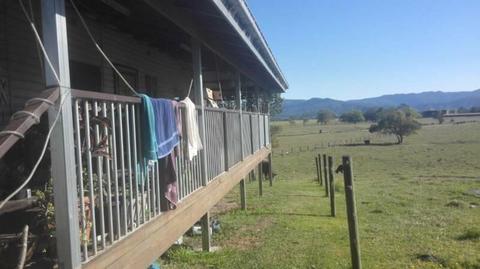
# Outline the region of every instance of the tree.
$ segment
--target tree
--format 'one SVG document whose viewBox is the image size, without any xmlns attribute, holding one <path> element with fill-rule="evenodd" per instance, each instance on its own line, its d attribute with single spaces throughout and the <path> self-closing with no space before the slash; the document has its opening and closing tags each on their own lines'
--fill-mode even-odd
<svg viewBox="0 0 480 269">
<path fill-rule="evenodd" d="M 443 123 L 445 119 L 444 118 L 444 114 L 442 110 L 438 110 L 435 114 L 435 119 L 437 119 L 440 125 L 441 124 Z"/>
<path fill-rule="evenodd" d="M 303 125 L 303 126 L 307 125 L 307 124 L 309 120 L 308 118 L 304 118 L 302 119 Z"/>
<path fill-rule="evenodd" d="M 292 116 L 290 116 L 289 119 L 289 124 L 291 125 L 295 125 L 296 123 L 295 118 Z"/>
<path fill-rule="evenodd" d="M 352 111 L 344 113 L 340 116 L 340 120 L 344 122 L 355 123 L 365 121 L 365 119 L 362 112 L 357 110 L 352 110 Z"/>
<path fill-rule="evenodd" d="M 409 106 L 404 104 L 403 104 L 398 107 L 398 110 L 403 111 L 407 117 L 416 118 L 420 118 L 421 116 L 416 110 Z"/>
<path fill-rule="evenodd" d="M 335 118 L 335 114 L 332 111 L 328 110 L 320 110 L 317 115 L 317 122 L 319 123 L 326 124 L 331 120 Z"/>
<path fill-rule="evenodd" d="M 377 123 L 370 126 L 369 130 L 371 133 L 375 132 L 379 132 L 387 134 L 394 134 L 397 138 L 397 143 L 399 144 L 403 143 L 404 137 L 415 133 L 421 127 L 420 123 L 415 120 L 414 115 L 411 113 L 406 112 L 402 109 L 393 109 L 395 110 L 390 110 L 384 113 Z"/>
<path fill-rule="evenodd" d="M 377 122 L 378 119 L 380 114 L 383 110 L 383 108 L 368 108 L 364 113 L 363 111 L 363 115 L 366 121 L 375 122 Z"/>
<path fill-rule="evenodd" d="M 271 116 L 273 117 L 281 113 L 283 108 L 283 99 L 279 93 L 275 93 L 270 95 L 267 101 L 269 105 L 270 113 Z"/>
</svg>

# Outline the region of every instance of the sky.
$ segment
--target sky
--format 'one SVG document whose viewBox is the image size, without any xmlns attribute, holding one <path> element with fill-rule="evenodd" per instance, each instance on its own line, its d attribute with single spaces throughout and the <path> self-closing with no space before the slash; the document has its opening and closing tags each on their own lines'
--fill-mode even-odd
<svg viewBox="0 0 480 269">
<path fill-rule="evenodd" d="M 249 6 L 252 11 L 290 86 L 283 97 L 289 99 L 305 99 L 316 97 L 346 100 L 379 96 L 385 94 L 431 91 L 468 91 L 480 89 L 480 0 L 247 0 Z"/>
</svg>

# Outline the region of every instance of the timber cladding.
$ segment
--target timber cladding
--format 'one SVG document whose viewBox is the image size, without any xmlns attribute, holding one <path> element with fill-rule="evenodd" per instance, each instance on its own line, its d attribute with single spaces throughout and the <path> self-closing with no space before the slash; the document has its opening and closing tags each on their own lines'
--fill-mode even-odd
<svg viewBox="0 0 480 269">
<path fill-rule="evenodd" d="M 254 169 L 270 154 L 270 150 L 265 148 L 253 154 L 213 180 L 205 187 L 200 189 L 185 199 L 178 205 L 177 209 L 163 213 L 153 220 L 126 237 L 104 252 L 83 265 L 83 268 L 146 268 L 156 259 L 162 255 L 165 251 L 197 221 L 216 204 L 234 187 Z"/>
</svg>

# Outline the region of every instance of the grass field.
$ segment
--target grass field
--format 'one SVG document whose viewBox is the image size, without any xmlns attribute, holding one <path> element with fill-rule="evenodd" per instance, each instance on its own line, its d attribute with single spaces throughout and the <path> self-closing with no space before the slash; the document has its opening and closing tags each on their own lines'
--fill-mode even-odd
<svg viewBox="0 0 480 269">
<path fill-rule="evenodd" d="M 248 184 L 248 211 L 238 210 L 239 190 L 234 190 L 222 202 L 220 207 L 227 210 L 216 217 L 221 221 L 222 231 L 213 236 L 213 244 L 221 248 L 212 254 L 192 250 L 200 243 L 200 237 L 188 238 L 184 246 L 172 248 L 161 260 L 162 268 L 350 268 L 350 258 L 342 175 L 336 175 L 337 189 L 337 218 L 329 217 L 329 205 L 323 189 L 313 180 L 315 176 L 314 154 L 325 153 L 333 156 L 337 166 L 342 155 L 350 155 L 353 161 L 363 268 L 480 268 L 480 197 L 473 192 L 480 191 L 480 123 L 426 125 L 415 135 L 407 137 L 403 145 L 365 145 L 349 146 L 341 145 L 360 142 L 367 137 L 373 143 L 395 142 L 393 137 L 371 136 L 367 131 L 368 124 L 347 125 L 339 124 L 320 126 L 310 122 L 305 127 L 302 123 L 274 122 L 282 127 L 274 152 L 274 171 L 278 174 L 273 187 L 264 186 L 264 197 L 258 197 L 258 185 L 256 181 Z M 329 143 L 338 145 L 334 147 L 325 147 Z"/>
</svg>

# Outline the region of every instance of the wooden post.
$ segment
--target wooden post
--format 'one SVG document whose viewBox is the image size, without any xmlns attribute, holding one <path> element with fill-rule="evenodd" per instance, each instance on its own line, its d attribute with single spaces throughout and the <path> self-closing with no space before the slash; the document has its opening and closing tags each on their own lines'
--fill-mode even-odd
<svg viewBox="0 0 480 269">
<path fill-rule="evenodd" d="M 273 180 L 272 163 L 272 154 L 271 152 L 268 156 L 269 166 L 269 183 L 270 187 L 273 186 Z"/>
<path fill-rule="evenodd" d="M 335 194 L 335 187 L 333 169 L 333 157 L 329 155 L 328 160 L 329 181 L 330 197 L 330 202 L 331 212 L 331 216 L 334 217 L 336 216 Z"/>
<path fill-rule="evenodd" d="M 262 164 L 261 162 L 258 166 L 258 174 L 259 190 L 259 196 L 262 196 L 263 194 L 263 183 L 262 168 Z"/>
<path fill-rule="evenodd" d="M 204 90 L 203 83 L 202 65 L 201 44 L 199 40 L 192 37 L 191 41 L 192 45 L 192 52 L 193 74 L 193 83 L 195 95 L 195 104 L 201 106 L 199 117 L 200 125 L 199 127 L 200 131 L 200 135 L 202 142 L 203 146 L 203 150 L 201 150 L 201 160 L 202 182 L 203 186 L 206 186 L 208 182 L 207 165 L 206 150 L 208 150 L 206 147 L 205 112 Z"/>
<path fill-rule="evenodd" d="M 351 158 L 348 156 L 342 156 L 342 161 L 344 178 L 345 192 L 346 203 L 348 226 L 349 230 L 350 244 L 352 264 L 352 269 L 361 269 L 361 261 L 359 240 L 358 229 L 357 214 L 355 200 L 353 181 L 353 171 Z"/>
<path fill-rule="evenodd" d="M 319 180 L 320 182 L 320 186 L 323 186 L 323 181 L 322 166 L 322 159 L 321 154 L 318 154 L 317 159 L 318 157 L 319 175 L 320 179 Z"/>
<path fill-rule="evenodd" d="M 325 196 L 328 197 L 329 195 L 329 182 L 327 172 L 328 172 L 327 165 L 327 155 L 325 154 L 323 154 L 323 162 L 324 172 L 325 192 Z"/>
<path fill-rule="evenodd" d="M 61 113 L 52 133 L 50 141 L 50 148 L 54 194 L 57 250 L 59 268 L 81 268 L 81 263 L 78 206 L 75 165 L 72 102 L 70 84 L 69 55 L 68 50 L 66 14 L 64 0 L 43 0 L 41 4 L 42 32 L 45 49 L 58 76 L 59 82 L 50 67 L 45 61 L 44 72 L 46 87 L 60 86 L 59 100 L 64 100 L 63 106 L 59 107 L 60 101 L 49 109 L 49 122 L 51 127 L 55 119 L 58 109 L 60 109 Z"/>
<path fill-rule="evenodd" d="M 317 181 L 320 182 L 319 166 L 319 161 L 317 156 L 315 156 L 316 174 L 317 172 Z"/>
<path fill-rule="evenodd" d="M 242 210 L 246 210 L 246 188 L 245 179 L 242 179 L 240 182 L 240 192 L 241 204 L 241 208 Z"/>
<path fill-rule="evenodd" d="M 206 252 L 210 252 L 211 243 L 210 241 L 211 237 L 210 228 L 210 218 L 208 210 L 202 217 L 201 219 L 202 237 L 202 250 Z"/>
</svg>

